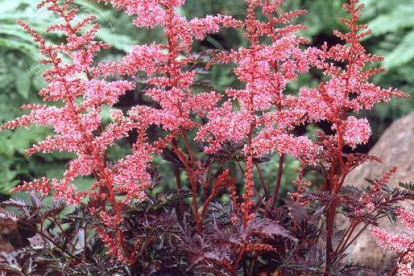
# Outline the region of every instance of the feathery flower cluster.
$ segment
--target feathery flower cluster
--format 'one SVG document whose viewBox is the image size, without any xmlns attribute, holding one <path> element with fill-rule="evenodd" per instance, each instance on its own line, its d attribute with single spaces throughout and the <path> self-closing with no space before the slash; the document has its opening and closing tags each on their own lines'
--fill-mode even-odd
<svg viewBox="0 0 414 276">
<path fill-rule="evenodd" d="M 367 119 L 358 119 L 348 114 L 352 112 L 357 112 L 363 109 L 370 109 L 375 103 L 387 101 L 392 97 L 407 97 L 405 93 L 396 90 L 380 88 L 369 81 L 372 76 L 384 70 L 381 68 L 367 69 L 368 64 L 381 61 L 383 58 L 367 53 L 360 41 L 371 33 L 367 26 L 358 24 L 364 4 L 358 4 L 360 0 L 351 0 L 349 4 L 344 4 L 344 9 L 352 15 L 350 19 L 343 18 L 339 20 L 349 28 L 349 33 L 334 32 L 336 36 L 345 42 L 345 45 L 338 44 L 329 48 L 326 44 L 321 49 L 311 48 L 307 49 L 307 54 L 312 66 L 322 71 L 324 75 L 328 76 L 329 80 L 320 84 L 318 88 L 302 88 L 297 99 L 291 99 L 294 110 L 304 112 L 310 122 L 326 121 L 332 123 L 332 129 L 336 131 L 336 137 L 338 152 L 341 152 L 343 145 L 353 147 L 368 142 L 371 132 Z"/>
<path fill-rule="evenodd" d="M 390 250 L 398 255 L 397 267 L 399 276 L 407 276 L 414 275 L 414 231 L 414 215 L 401 207 L 397 212 L 398 217 L 407 228 L 409 231 L 409 233 L 396 234 L 392 234 L 388 233 L 383 229 L 376 227 L 371 228 L 371 233 L 373 237 L 380 247 L 386 250 Z"/>
<path fill-rule="evenodd" d="M 194 58 L 191 54 L 191 49 L 194 39 L 202 40 L 210 33 L 218 32 L 221 24 L 229 24 L 233 21 L 230 17 L 222 16 L 208 16 L 204 18 L 195 18 L 189 21 L 178 13 L 177 8 L 183 5 L 185 1 L 161 0 L 134 0 L 126 1 L 111 0 L 104 3 L 111 2 L 115 8 L 123 9 L 130 15 L 136 15 L 135 24 L 139 27 L 152 27 L 161 26 L 167 39 L 168 44 L 156 44 L 135 46 L 130 54 L 125 57 L 119 62 L 110 62 L 100 65 L 94 73 L 101 76 L 115 75 L 121 76 L 125 75 L 134 76 L 138 73 L 146 73 L 149 87 L 144 93 L 160 105 L 160 109 L 146 107 L 135 108 L 135 112 L 145 112 L 148 124 L 155 124 L 173 133 L 194 128 L 198 125 L 190 117 L 191 113 L 201 115 L 210 110 L 217 102 L 222 97 L 214 92 L 192 94 L 190 88 L 194 81 L 195 72 L 186 70 L 187 66 L 194 62 Z"/>
<path fill-rule="evenodd" d="M 234 62 L 237 66 L 234 71 L 240 81 L 245 83 L 245 88 L 238 90 L 231 88 L 225 91 L 229 99 L 222 105 L 210 111 L 207 116 L 210 121 L 200 129 L 197 139 L 209 143 L 206 152 L 216 152 L 225 141 L 240 142 L 248 142 L 252 154 L 256 157 L 275 152 L 286 153 L 299 157 L 304 154 L 312 155 L 318 150 L 304 137 L 296 138 L 289 132 L 295 126 L 303 123 L 304 113 L 287 111 L 285 105 L 285 92 L 287 84 L 295 80 L 298 74 L 307 72 L 309 68 L 309 61 L 307 55 L 300 49 L 300 45 L 304 44 L 305 40 L 295 36 L 295 32 L 305 27 L 300 25 L 289 25 L 278 29 L 278 26 L 286 24 L 298 16 L 302 15 L 305 11 L 296 11 L 275 17 L 273 13 L 279 9 L 282 1 L 246 1 L 248 5 L 248 14 L 246 19 L 238 24 L 240 28 L 245 29 L 245 35 L 250 43 L 249 47 L 240 49 L 219 55 L 218 61 L 222 63 Z M 257 9 L 261 9 L 263 14 L 267 17 L 266 22 L 260 21 L 255 14 Z M 272 41 L 268 44 L 259 42 L 262 37 L 267 37 Z M 238 107 L 235 111 L 233 107 L 235 103 Z"/>
<path fill-rule="evenodd" d="M 73 0 L 69 0 L 61 4 L 56 0 L 45 0 L 38 5 L 39 10 L 44 7 L 55 14 L 62 23 L 58 23 L 48 28 L 47 32 L 64 32 L 66 41 L 59 45 L 50 45 L 34 30 L 23 22 L 17 22 L 31 34 L 45 57 L 41 62 L 51 66 L 43 75 L 47 85 L 39 92 L 45 102 L 55 102 L 57 105 L 24 105 L 23 109 L 29 109 L 30 113 L 2 126 L 1 130 L 23 126 L 28 128 L 31 123 L 40 126 L 51 126 L 56 135 L 48 137 L 26 151 L 30 154 L 41 152 L 66 151 L 76 153 L 77 158 L 71 161 L 62 179 L 38 179 L 19 186 L 15 190 L 31 190 L 41 192 L 44 196 L 51 192 L 56 200 L 61 199 L 72 205 L 78 204 L 87 197 L 91 200 L 97 199 L 110 205 L 116 222 L 121 222 L 123 204 L 133 199 L 142 200 L 146 199 L 145 190 L 150 182 L 150 176 L 147 172 L 148 165 L 151 160 L 150 153 L 154 150 L 145 142 L 145 128 L 140 124 L 123 117 L 121 112 L 113 108 L 114 122 L 103 128 L 100 112 L 105 105 L 111 108 L 126 91 L 134 89 L 134 85 L 126 81 L 115 81 L 109 82 L 100 80 L 93 76 L 95 54 L 108 46 L 94 39 L 100 25 L 91 25 L 95 17 L 91 16 L 79 22 L 74 21 L 78 9 L 72 7 Z M 124 137 L 132 129 L 137 129 L 141 138 L 134 147 L 132 155 L 117 161 L 111 168 L 107 167 L 105 154 L 108 147 L 114 144 L 116 140 Z M 94 176 L 96 181 L 90 191 L 78 192 L 74 183 L 78 177 Z M 117 230 L 116 226 L 105 230 L 108 236 L 117 235 L 118 243 L 122 233 Z M 117 199 L 115 195 L 126 195 L 124 199 Z"/>
<path fill-rule="evenodd" d="M 107 147 L 113 144 L 115 139 L 109 141 L 103 138 L 107 136 L 122 138 L 122 136 L 116 137 L 115 133 L 116 129 L 111 124 L 103 132 L 100 114 L 102 106 L 106 105 L 112 107 L 125 92 L 134 88 L 134 84 L 124 81 L 107 82 L 93 78 L 93 56 L 103 48 L 108 48 L 104 44 L 95 40 L 95 36 L 99 29 L 99 25 L 94 25 L 88 30 L 83 31 L 95 18 L 91 16 L 78 23 L 72 23 L 78 9 L 70 7 L 73 1 L 67 1 L 61 6 L 57 0 L 48 0 L 41 3 L 38 8 L 46 7 L 57 15 L 64 23 L 54 25 L 48 28 L 49 32 L 59 31 L 65 33 L 67 43 L 55 46 L 47 44 L 36 32 L 23 22 L 19 22 L 36 40 L 42 53 L 46 58 L 41 61 L 45 64 L 50 64 L 50 68 L 43 75 L 48 85 L 39 92 L 45 101 L 57 102 L 57 105 L 26 105 L 22 108 L 30 109 L 30 113 L 2 126 L 2 129 L 14 128 L 20 126 L 28 127 L 30 123 L 42 126 L 52 126 L 56 134 L 33 146 L 27 153 L 62 151 L 75 152 L 78 157 L 71 161 L 62 180 L 53 179 L 49 181 L 44 178 L 41 182 L 52 190 L 56 199 L 64 199 L 74 204 L 90 194 L 85 192 L 80 193 L 76 192 L 73 182 L 78 177 L 93 175 L 97 175 L 97 182 L 96 187 L 108 187 L 137 195 L 139 189 L 143 199 L 143 190 L 150 177 L 144 172 L 149 160 L 142 156 L 139 177 L 135 183 L 129 182 L 130 174 L 126 179 L 124 171 L 120 175 L 117 171 L 126 161 L 122 160 L 112 169 L 106 168 L 105 159 L 105 154 Z M 37 185 L 40 179 L 16 188 L 21 190 L 31 188 L 41 191 L 43 185 Z M 122 126 L 125 136 L 127 131 L 138 126 L 131 122 Z M 69 57 L 71 62 L 65 62 L 63 57 Z M 136 154 L 140 156 L 144 153 L 137 150 Z M 145 185 L 140 189 L 140 183 Z M 63 106 L 59 107 L 60 102 Z"/>
</svg>

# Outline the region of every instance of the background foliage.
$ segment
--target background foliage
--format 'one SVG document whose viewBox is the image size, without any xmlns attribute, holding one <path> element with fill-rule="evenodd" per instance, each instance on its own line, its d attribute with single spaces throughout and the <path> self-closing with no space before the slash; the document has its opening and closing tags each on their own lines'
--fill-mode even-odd
<svg viewBox="0 0 414 276">
<path fill-rule="evenodd" d="M 27 22 L 36 29 L 43 30 L 53 19 L 35 9 L 37 1 L 29 0 L 0 1 L 0 124 L 12 119 L 20 114 L 19 107 L 25 103 L 38 101 L 37 92 L 42 86 L 40 75 L 43 69 L 37 62 L 39 56 L 30 36 L 14 23 L 18 18 Z M 410 0 L 363 0 L 367 7 L 363 18 L 373 30 L 372 36 L 365 41 L 368 51 L 385 57 L 383 64 L 388 71 L 377 78 L 375 82 L 384 87 L 392 86 L 414 95 L 414 69 L 411 64 L 414 59 L 414 48 L 411 43 L 414 39 L 414 2 Z M 28 180 L 38 176 L 46 175 L 50 177 L 60 174 L 69 156 L 67 154 L 39 155 L 29 158 L 24 153 L 24 149 L 34 142 L 47 135 L 49 130 L 40 128 L 30 131 L 21 130 L 0 132 L 0 197 L 6 197 L 10 188 L 23 180 Z M 98 19 L 103 26 L 99 34 L 101 39 L 112 46 L 111 50 L 101 53 L 100 59 L 116 59 L 129 50 L 131 45 L 159 39 L 158 30 L 148 31 L 137 30 L 130 23 L 130 19 L 124 15 L 84 0 L 77 0 L 85 17 L 91 13 L 98 14 Z M 323 41 L 336 42 L 336 38 L 332 37 L 332 30 L 344 28 L 336 20 L 342 12 L 342 0 L 287 0 L 284 7 L 286 10 L 305 9 L 310 12 L 299 20 L 309 28 L 301 34 L 308 38 L 311 44 L 319 46 Z M 414 99 L 409 100 L 395 100 L 390 103 L 379 105 L 368 116 L 374 131 L 373 137 L 368 145 L 358 150 L 367 151 L 379 137 L 380 133 L 395 119 L 410 112 L 414 106 Z M 245 10 L 243 1 L 201 0 L 188 0 L 181 12 L 186 14 L 189 18 L 219 13 L 242 17 Z M 213 49 L 228 50 L 246 44 L 241 34 L 234 30 L 212 35 L 194 48 L 199 49 Z M 231 85 L 238 86 L 230 66 L 219 66 L 212 69 L 213 88 L 219 91 L 223 87 Z M 138 90 L 123 97 L 118 107 L 127 107 L 145 101 Z M 284 175 L 283 181 L 286 192 L 295 175 L 296 161 L 290 160 L 286 164 L 289 173 Z M 164 183 L 173 185 L 167 181 L 174 178 L 172 169 L 166 160 L 154 160 L 163 165 Z M 263 168 L 265 176 L 272 176 L 265 171 L 275 171 L 277 160 L 271 160 Z M 300 79 L 300 86 L 312 84 L 318 76 L 308 76 Z M 125 151 L 127 147 L 120 145 L 108 154 L 115 156 Z M 290 93 L 295 93 L 297 87 L 291 86 Z M 274 179 L 265 179 L 265 183 L 272 183 Z M 50 40 L 58 40 L 58 37 L 49 37 Z M 307 128 L 302 131 L 315 131 Z"/>
</svg>

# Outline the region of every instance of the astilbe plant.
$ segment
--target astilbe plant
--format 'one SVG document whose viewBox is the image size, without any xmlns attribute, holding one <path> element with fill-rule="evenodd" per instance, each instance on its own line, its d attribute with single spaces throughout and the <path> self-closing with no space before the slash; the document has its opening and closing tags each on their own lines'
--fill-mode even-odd
<svg viewBox="0 0 414 276">
<path fill-rule="evenodd" d="M 406 223 L 412 216 L 398 207 L 398 203 L 413 196 L 409 191 L 387 188 L 386 184 L 394 170 L 375 180 L 364 190 L 343 186 L 346 176 L 356 167 L 366 161 L 380 161 L 372 156 L 346 152 L 368 141 L 371 131 L 367 119 L 356 118 L 356 113 L 395 96 L 405 97 L 404 92 L 381 88 L 370 82 L 370 78 L 382 70 L 368 65 L 382 60 L 366 52 L 360 41 L 369 34 L 366 25 L 357 25 L 363 6 L 352 0 L 343 6 L 351 18 L 340 19 L 349 29 L 348 33 L 334 33 L 345 43 L 322 48 L 307 47 L 307 41 L 295 34 L 306 27 L 290 23 L 306 11 L 280 12 L 283 0 L 246 0 L 247 14 L 245 20 L 219 15 L 188 20 L 178 12 L 185 0 L 107 0 L 101 1 L 127 13 L 138 28 L 161 28 L 166 42 L 134 46 L 129 54 L 118 61 L 96 63 L 96 53 L 109 47 L 95 39 L 99 27 L 92 16 L 79 21 L 72 1 L 45 0 L 39 5 L 60 17 L 60 23 L 53 25 L 46 31 L 64 33 L 64 41 L 58 45 L 50 45 L 38 33 L 23 22 L 17 22 L 31 34 L 45 57 L 41 62 L 50 66 L 43 76 L 48 85 L 39 92 L 47 104 L 23 106 L 31 112 L 2 126 L 2 130 L 33 124 L 52 127 L 55 134 L 29 149 L 28 153 L 63 151 L 73 152 L 77 155 L 68 165 L 62 179 L 41 178 L 19 185 L 14 191 L 32 191 L 32 204 L 13 199 L 0 204 L 4 208 L 16 209 L 0 213 L 0 225 L 31 230 L 30 246 L 0 257 L 0 271 L 12 275 L 254 275 L 264 272 L 279 275 L 374 275 L 373 271 L 346 262 L 346 251 L 369 225 L 377 226 L 379 219 L 387 216 L 393 221 L 397 213 Z M 243 31 L 248 42 L 246 47 L 216 54 L 205 67 L 234 63 L 234 73 L 244 88 L 225 87 L 224 95 L 211 90 L 200 92 L 195 88 L 200 53 L 193 53 L 192 44 L 221 28 L 237 28 Z M 295 190 L 282 206 L 278 206 L 285 155 L 290 155 L 301 161 Z M 395 239 L 378 228 L 372 228 L 381 245 L 401 253 L 399 264 L 400 274 L 409 269 L 410 236 L 397 236 L 403 245 L 397 248 L 392 244 Z M 153 155 L 160 155 L 173 166 L 176 177 L 176 190 L 159 193 L 154 192 L 164 182 L 151 165 Z M 125 112 L 114 107 L 122 95 L 137 88 L 151 100 L 151 105 L 135 105 Z M 266 157 L 277 154 L 279 162 L 274 191 L 269 191 L 260 168 Z M 311 70 L 322 73 L 321 81 L 317 87 L 301 87 L 296 96 L 288 92 L 287 86 Z M 107 160 L 107 150 L 119 140 L 134 136 L 130 154 L 119 160 Z M 331 127 L 331 132 L 318 132 L 314 138 L 296 134 L 296 127 L 323 122 Z M 93 177 L 95 183 L 86 191 L 78 191 L 75 180 L 83 177 Z M 335 227 L 335 217 L 339 211 L 349 220 L 346 230 L 340 231 Z M 326 180 L 322 184 L 306 182 L 308 171 L 316 171 Z M 100 113 L 105 106 L 110 108 L 112 121 L 104 124 Z M 243 185 L 240 189 L 234 168 L 235 164 L 243 171 Z M 260 175 L 263 196 L 255 191 L 254 175 Z M 53 206 L 43 206 L 42 198 L 51 195 L 56 200 Z M 155 128 L 160 133 L 155 140 L 147 137 L 148 131 Z M 146 81 L 144 86 L 135 86 L 137 76 Z M 74 205 L 75 210 L 65 215 L 65 205 Z M 231 202 L 219 200 L 227 190 Z M 182 181 L 181 172 L 185 173 L 186 184 Z"/>
<path fill-rule="evenodd" d="M 32 190 L 47 196 L 53 190 L 54 200 L 63 200 L 70 205 L 77 205 L 87 196 L 91 202 L 97 201 L 101 209 L 96 214 L 102 222 L 102 227 L 95 228 L 107 243 L 120 245 L 125 256 L 120 253 L 118 246 L 112 246 L 110 251 L 120 259 L 133 257 L 124 243 L 122 231 L 117 228 L 122 220 L 123 205 L 132 200 L 141 200 L 145 198 L 145 189 L 149 186 L 150 176 L 146 171 L 153 149 L 145 140 L 145 126 L 139 122 L 124 118 L 118 110 L 113 110 L 112 115 L 115 122 L 103 129 L 100 114 L 102 106 L 106 105 L 112 107 L 127 90 L 133 89 L 134 85 L 126 81 L 107 82 L 94 77 L 94 54 L 108 46 L 94 39 L 100 25 L 90 25 L 95 18 L 91 16 L 78 22 L 75 18 L 78 9 L 71 7 L 72 1 L 67 1 L 61 4 L 54 0 L 40 2 L 38 8 L 46 7 L 60 18 L 62 23 L 56 24 L 48 28 L 46 32 L 64 32 L 66 42 L 59 45 L 50 45 L 36 32 L 23 22 L 17 22 L 33 36 L 45 58 L 40 62 L 51 66 L 43 75 L 47 85 L 39 92 L 45 102 L 56 102 L 56 105 L 26 105 L 22 107 L 31 110 L 30 114 L 3 125 L 2 130 L 19 126 L 27 127 L 32 123 L 37 125 L 53 127 L 55 134 L 27 150 L 28 153 L 62 151 L 75 152 L 78 157 L 69 163 L 62 179 L 53 179 L 41 178 L 19 186 L 15 191 Z M 136 128 L 140 134 L 138 141 L 134 145 L 132 154 L 117 162 L 113 167 L 109 168 L 106 163 L 105 152 L 117 140 L 127 135 L 128 131 Z M 89 191 L 81 192 L 76 190 L 73 182 L 77 177 L 94 175 L 96 181 Z M 126 195 L 122 200 L 117 198 L 118 194 Z M 112 205 L 108 211 L 107 204 Z"/>
</svg>

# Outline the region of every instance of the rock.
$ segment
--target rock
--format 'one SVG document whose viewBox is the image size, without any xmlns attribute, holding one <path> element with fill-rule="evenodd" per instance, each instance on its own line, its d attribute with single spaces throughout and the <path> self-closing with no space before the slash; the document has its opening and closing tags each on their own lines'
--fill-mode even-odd
<svg viewBox="0 0 414 276">
<path fill-rule="evenodd" d="M 378 178 L 394 166 L 398 167 L 398 171 L 391 179 L 389 186 L 392 188 L 398 187 L 398 182 L 407 182 L 414 181 L 414 112 L 395 121 L 384 133 L 377 143 L 368 154 L 379 157 L 382 160 L 383 164 L 376 162 L 369 162 L 362 165 L 349 174 L 344 185 L 350 185 L 362 188 L 369 185 L 363 178 L 373 179 Z M 362 265 L 366 265 L 374 268 L 378 268 L 378 272 L 388 271 L 393 269 L 395 256 L 391 253 L 385 251 L 378 246 L 373 239 L 369 231 L 366 231 L 359 239 L 356 245 L 347 252 L 351 261 Z M 381 227 L 394 233 L 403 232 L 405 228 L 399 224 L 392 226 L 387 219 L 383 219 L 380 223 Z M 404 202 L 402 206 L 414 212 L 413 202 Z"/>
</svg>

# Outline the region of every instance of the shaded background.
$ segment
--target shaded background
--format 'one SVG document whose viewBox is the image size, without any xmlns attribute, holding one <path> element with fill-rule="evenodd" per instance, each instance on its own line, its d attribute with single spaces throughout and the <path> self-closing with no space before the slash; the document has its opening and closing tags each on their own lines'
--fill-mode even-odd
<svg viewBox="0 0 414 276">
<path fill-rule="evenodd" d="M 40 102 L 36 92 L 44 85 L 40 76 L 45 67 L 38 64 L 39 53 L 30 36 L 14 23 L 18 19 L 24 20 L 42 33 L 55 19 L 43 10 L 36 11 L 36 0 L 0 0 L 0 124 L 21 115 L 20 105 L 30 102 Z M 387 73 L 376 76 L 375 82 L 385 87 L 393 86 L 410 94 L 414 94 L 414 68 L 412 64 L 414 57 L 414 0 L 362 0 L 367 6 L 363 16 L 363 22 L 368 23 L 374 34 L 363 42 L 369 52 L 384 56 L 383 66 L 387 69 Z M 29 156 L 25 155 L 24 150 L 50 133 L 50 129 L 42 128 L 35 128 L 31 130 L 19 129 L 15 131 L 5 131 L 0 133 L 0 200 L 8 197 L 10 188 L 23 181 L 45 175 L 49 177 L 60 177 L 71 154 L 63 153 Z M 100 60 L 119 59 L 135 44 L 163 40 L 159 30 L 145 31 L 133 27 L 128 17 L 107 7 L 83 0 L 78 0 L 82 16 L 95 14 L 102 25 L 99 37 L 112 46 L 111 50 L 103 52 L 99 55 Z M 311 45 L 320 46 L 325 40 L 330 44 L 336 43 L 337 39 L 332 34 L 333 29 L 343 30 L 343 26 L 337 22 L 338 17 L 344 14 L 342 7 L 343 0 L 287 0 L 283 8 L 287 11 L 295 9 L 308 9 L 308 14 L 298 19 L 300 23 L 308 26 L 308 30 L 300 34 L 310 40 Z M 398 100 L 376 106 L 373 111 L 363 115 L 368 116 L 374 133 L 369 143 L 356 150 L 367 152 L 387 126 L 399 117 L 409 113 L 414 108 L 414 99 Z M 190 18 L 220 13 L 242 18 L 246 15 L 243 0 L 188 0 L 181 12 Z M 234 30 L 224 30 L 193 46 L 195 51 L 210 49 L 228 50 L 237 48 L 246 44 L 242 33 Z M 200 87 L 196 89 L 214 89 L 220 91 L 229 86 L 240 86 L 232 72 L 232 66 L 215 66 L 205 79 L 211 80 L 210 87 Z M 137 90 L 123 97 L 117 107 L 124 108 L 146 102 L 138 85 Z M 160 167 L 164 187 L 173 186 L 168 180 L 173 178 L 171 165 L 160 157 L 156 157 L 154 164 Z M 291 183 L 295 176 L 296 161 L 288 158 L 283 184 L 285 194 L 292 187 Z M 120 142 L 108 152 L 108 160 L 116 160 L 129 152 L 129 141 L 125 140 Z M 266 182 L 272 187 L 277 164 L 277 157 L 273 157 L 262 168 Z M 296 84 L 289 87 L 289 93 L 296 93 L 299 86 L 311 86 L 317 83 L 318 75 L 307 75 L 300 78 Z M 85 189 L 90 183 L 90 179 L 81 179 L 77 184 Z M 320 126 L 305 127 L 302 131 L 315 131 Z M 59 41 L 60 37 L 47 35 L 51 41 Z M 110 115 L 103 112 L 104 120 L 108 120 Z"/>
</svg>

